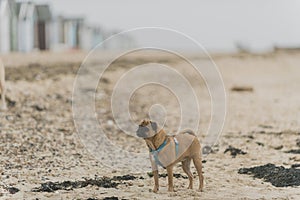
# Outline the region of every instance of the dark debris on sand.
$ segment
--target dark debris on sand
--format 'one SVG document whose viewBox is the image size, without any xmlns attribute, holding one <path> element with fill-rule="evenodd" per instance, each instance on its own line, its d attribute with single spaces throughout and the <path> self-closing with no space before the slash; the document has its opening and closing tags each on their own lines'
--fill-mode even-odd
<svg viewBox="0 0 300 200">
<path fill-rule="evenodd" d="M 299 154 L 300 154 L 300 149 L 292 149 L 290 150 L 284 152 L 286 153 Z M 297 139 L 296 142 L 296 144 L 299 148 L 300 146 L 300 139 Z"/>
<path fill-rule="evenodd" d="M 106 197 L 102 199 L 104 200 L 118 200 L 120 198 L 113 196 L 111 197 Z M 122 198 L 121 200 L 128 200 L 123 198 Z"/>
<path fill-rule="evenodd" d="M 284 152 L 286 153 L 299 154 L 300 154 L 300 149 L 294 149 L 290 150 Z"/>
<path fill-rule="evenodd" d="M 248 86 L 235 86 L 231 88 L 231 91 L 240 92 L 253 92 L 254 89 L 252 87 Z"/>
<path fill-rule="evenodd" d="M 115 176 L 112 178 L 104 177 L 98 178 L 100 177 L 96 177 L 93 179 L 88 179 L 77 181 L 72 181 L 54 182 L 48 181 L 50 182 L 42 183 L 40 187 L 34 188 L 31 190 L 34 192 L 53 192 L 59 190 L 72 190 L 74 189 L 86 187 L 90 185 L 90 186 L 94 186 L 108 188 L 116 188 L 121 182 L 122 181 L 132 180 L 136 179 L 136 177 L 131 175 L 126 175 L 122 176 Z"/>
<path fill-rule="evenodd" d="M 247 174 L 255 176 L 253 177 L 262 179 L 266 182 L 270 182 L 273 186 L 278 187 L 299 186 L 300 186 L 300 169 L 290 168 L 286 168 L 282 166 L 277 167 L 273 164 L 269 164 L 271 163 L 265 165 L 248 168 L 240 168 L 238 172 L 240 174 Z"/>
<path fill-rule="evenodd" d="M 230 152 L 230 155 L 234 158 L 239 154 L 243 155 L 248 154 L 240 149 L 230 146 L 224 151 L 224 154 L 228 152 Z"/>
<path fill-rule="evenodd" d="M 118 200 L 120 198 L 113 196 L 111 197 L 106 197 L 102 199 L 104 200 Z"/>
<path fill-rule="evenodd" d="M 117 200 L 120 198 L 113 196 L 111 197 L 105 197 L 101 200 Z M 100 199 L 94 198 L 89 198 L 86 200 L 98 200 Z"/>
<path fill-rule="evenodd" d="M 18 188 L 14 187 L 8 187 L 4 188 L 11 194 L 14 194 L 20 191 Z"/>
<path fill-rule="evenodd" d="M 129 180 L 133 180 L 137 178 L 138 177 L 136 177 L 132 175 L 125 175 L 121 176 L 115 176 L 111 179 L 115 181 L 120 181 L 124 180 L 125 181 Z"/>
<path fill-rule="evenodd" d="M 300 132 L 299 131 L 287 130 L 277 132 L 275 131 L 268 131 L 263 130 L 256 132 L 251 132 L 254 133 L 263 134 L 270 135 L 274 135 L 278 136 L 283 135 L 300 135 Z"/>
<path fill-rule="evenodd" d="M 179 178 L 188 179 L 188 177 L 180 174 L 178 173 L 173 173 L 173 177 L 175 178 Z M 162 173 L 164 174 L 159 174 L 159 177 L 163 177 L 164 178 L 168 176 L 166 173 Z M 153 177 L 153 173 L 151 172 L 149 172 L 147 173 L 150 178 Z"/>
<path fill-rule="evenodd" d="M 299 148 L 300 147 L 300 138 L 296 140 L 296 144 Z"/>
<path fill-rule="evenodd" d="M 291 168 L 299 168 L 300 166 L 300 164 L 293 164 L 292 163 Z"/>
</svg>

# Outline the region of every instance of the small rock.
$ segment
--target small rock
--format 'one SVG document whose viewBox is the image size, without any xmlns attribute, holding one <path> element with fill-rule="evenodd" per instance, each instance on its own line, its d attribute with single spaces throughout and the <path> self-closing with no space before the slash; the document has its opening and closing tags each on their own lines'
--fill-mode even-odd
<svg viewBox="0 0 300 200">
<path fill-rule="evenodd" d="M 265 125 L 261 124 L 260 126 L 259 124 L 259 127 L 267 129 L 270 129 L 274 127 L 270 125 Z"/>
<path fill-rule="evenodd" d="M 273 148 L 276 150 L 281 150 L 283 147 L 283 145 L 278 145 L 280 146 L 274 146 Z"/>
<path fill-rule="evenodd" d="M 224 151 L 224 154 L 228 152 L 230 152 L 230 155 L 234 158 L 239 154 L 246 155 L 244 154 L 248 154 L 240 149 L 230 146 Z"/>
<path fill-rule="evenodd" d="M 35 105 L 34 105 L 31 107 L 40 112 L 46 110 L 45 107 L 37 104 Z"/>
<path fill-rule="evenodd" d="M 206 155 L 212 152 L 212 148 L 210 146 L 206 146 L 202 148 L 202 152 L 205 156 Z"/>
<path fill-rule="evenodd" d="M 254 139 L 254 136 L 250 135 L 246 136 L 250 139 Z"/>
<path fill-rule="evenodd" d="M 18 188 L 14 187 L 9 187 L 7 188 L 6 188 L 10 194 L 14 194 L 20 191 Z"/>
<path fill-rule="evenodd" d="M 128 182 L 128 186 L 133 186 L 133 183 L 132 182 Z"/>
<path fill-rule="evenodd" d="M 253 92 L 254 89 L 252 87 L 248 86 L 235 86 L 231 88 L 231 91 L 240 92 Z"/>
<path fill-rule="evenodd" d="M 296 141 L 296 145 L 300 147 L 300 139 L 297 139 Z"/>
<path fill-rule="evenodd" d="M 255 143 L 260 146 L 264 146 L 264 143 L 258 142 Z"/>
<path fill-rule="evenodd" d="M 10 115 L 7 115 L 6 118 L 7 121 L 13 121 L 14 119 L 14 117 Z"/>
<path fill-rule="evenodd" d="M 108 126 L 113 126 L 114 124 L 115 123 L 111 120 L 108 120 L 107 122 Z"/>
</svg>

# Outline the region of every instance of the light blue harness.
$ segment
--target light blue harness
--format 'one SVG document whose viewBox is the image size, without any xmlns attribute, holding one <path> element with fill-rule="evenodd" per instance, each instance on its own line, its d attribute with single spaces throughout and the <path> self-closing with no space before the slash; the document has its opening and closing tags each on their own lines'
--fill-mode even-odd
<svg viewBox="0 0 300 200">
<path fill-rule="evenodd" d="M 153 150 L 150 148 L 149 147 L 150 154 L 151 152 L 153 156 L 156 164 L 164 168 L 166 167 L 164 166 L 163 165 L 159 160 L 158 155 L 158 153 L 166 146 L 167 142 L 167 139 L 165 139 L 165 141 L 157 148 L 159 149 Z M 174 137 L 173 137 L 175 145 L 176 157 L 177 159 L 179 146 L 178 140 Z"/>
</svg>

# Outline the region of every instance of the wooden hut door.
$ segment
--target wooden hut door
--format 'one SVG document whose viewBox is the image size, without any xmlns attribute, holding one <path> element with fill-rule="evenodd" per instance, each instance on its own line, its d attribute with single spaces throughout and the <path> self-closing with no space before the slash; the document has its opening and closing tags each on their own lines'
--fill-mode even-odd
<svg viewBox="0 0 300 200">
<path fill-rule="evenodd" d="M 46 30 L 45 22 L 39 22 L 38 25 L 38 35 L 39 49 L 42 50 L 46 50 L 46 32 L 45 28 Z"/>
</svg>

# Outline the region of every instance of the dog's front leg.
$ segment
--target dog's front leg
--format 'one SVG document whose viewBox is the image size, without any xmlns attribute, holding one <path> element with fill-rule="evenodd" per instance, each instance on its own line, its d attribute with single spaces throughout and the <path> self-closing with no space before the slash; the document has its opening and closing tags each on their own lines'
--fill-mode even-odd
<svg viewBox="0 0 300 200">
<path fill-rule="evenodd" d="M 173 181 L 173 165 L 171 165 L 167 167 L 168 181 L 168 191 L 170 192 L 174 192 Z"/>
<path fill-rule="evenodd" d="M 159 189 L 159 175 L 158 170 L 154 170 L 156 171 L 153 171 L 153 175 L 155 184 L 154 187 L 153 192 L 157 193 Z"/>
<path fill-rule="evenodd" d="M 152 154 L 150 153 L 149 155 L 151 163 L 152 171 L 154 179 L 154 185 L 155 183 L 153 190 L 153 192 L 157 193 L 159 189 L 159 178 L 158 167 L 154 159 Z"/>
<path fill-rule="evenodd" d="M 1 97 L 2 101 L 1 110 L 6 110 L 7 108 L 5 100 L 6 89 L 5 82 L 5 75 L 4 66 L 0 66 L 0 85 Z"/>
<path fill-rule="evenodd" d="M 2 104 L 1 102 L 2 106 L 1 104 L 1 110 L 7 110 L 7 107 L 5 99 L 6 91 L 5 85 L 4 87 L 2 84 L 1 89 L 2 91 L 1 96 Z"/>
</svg>

